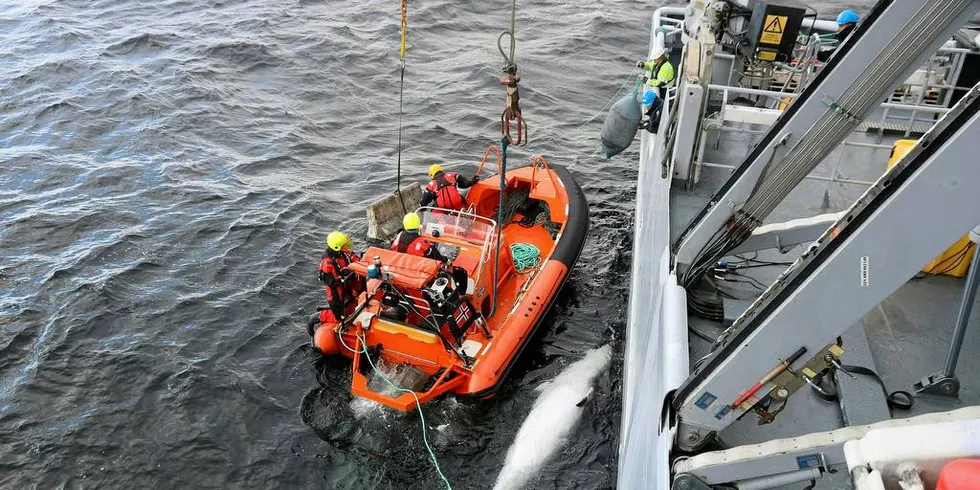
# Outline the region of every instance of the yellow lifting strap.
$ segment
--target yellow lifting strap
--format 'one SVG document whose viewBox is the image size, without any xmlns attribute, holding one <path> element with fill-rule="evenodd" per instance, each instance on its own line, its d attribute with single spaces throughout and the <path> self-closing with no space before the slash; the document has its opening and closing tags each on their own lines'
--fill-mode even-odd
<svg viewBox="0 0 980 490">
<path fill-rule="evenodd" d="M 406 52 L 407 23 L 407 0 L 401 0 L 401 34 L 400 57 L 404 59 Z"/>
<path fill-rule="evenodd" d="M 396 233 L 400 228 L 402 219 L 420 200 L 422 196 L 422 188 L 416 183 L 412 183 L 403 188 L 401 184 L 401 164 L 403 127 L 402 123 L 405 70 L 406 66 L 405 60 L 407 31 L 407 0 L 401 0 L 401 37 L 399 70 L 400 74 L 398 116 L 396 175 L 395 192 L 378 200 L 367 207 L 368 237 L 374 239 L 387 239 Z"/>
</svg>

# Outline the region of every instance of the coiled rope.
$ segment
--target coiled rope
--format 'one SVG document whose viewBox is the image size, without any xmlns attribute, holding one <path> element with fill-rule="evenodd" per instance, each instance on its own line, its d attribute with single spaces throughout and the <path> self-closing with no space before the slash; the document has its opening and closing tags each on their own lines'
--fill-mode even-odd
<svg viewBox="0 0 980 490">
<path fill-rule="evenodd" d="M 451 484 L 441 470 L 436 456 L 427 439 L 427 433 L 426 424 L 420 401 L 416 393 L 412 390 L 402 388 L 393 383 L 374 363 L 366 349 L 356 350 L 348 346 L 344 340 L 342 334 L 338 331 L 338 337 L 342 345 L 348 350 L 356 355 L 364 354 L 375 373 L 379 376 L 393 389 L 399 392 L 410 393 L 415 399 L 421 425 L 422 440 L 431 458 L 434 467 L 438 475 L 445 485 L 448 490 L 452 490 Z M 362 346 L 367 346 L 366 340 L 363 333 L 359 332 L 355 334 L 360 341 Z"/>
<path fill-rule="evenodd" d="M 540 262 L 540 252 L 538 248 L 531 244 L 519 243 L 515 243 L 510 246 L 511 253 L 515 268 L 520 273 L 524 273 L 537 266 Z"/>
</svg>

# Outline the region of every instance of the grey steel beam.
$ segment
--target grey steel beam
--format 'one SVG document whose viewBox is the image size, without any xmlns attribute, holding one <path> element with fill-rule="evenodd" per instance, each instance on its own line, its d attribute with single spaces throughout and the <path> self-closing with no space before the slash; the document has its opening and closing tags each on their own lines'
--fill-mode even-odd
<svg viewBox="0 0 980 490">
<path fill-rule="evenodd" d="M 678 118 L 677 127 L 673 137 L 674 141 L 672 158 L 674 171 L 672 176 L 684 180 L 689 180 L 691 176 L 694 153 L 699 134 L 698 127 L 700 123 L 702 109 L 704 102 L 704 88 L 698 83 L 698 79 L 692 78 L 683 81 L 678 92 L 680 101 L 678 111 Z"/>
<path fill-rule="evenodd" d="M 706 206 L 692 221 L 674 245 L 677 264 L 691 264 L 721 230 L 727 228 L 744 236 L 742 229 L 749 224 L 762 222 L 768 213 L 858 124 L 866 113 L 928 59 L 963 25 L 980 9 L 980 0 L 895 0 L 879 2 L 848 40 L 840 47 L 823 70 L 779 119 Z M 736 219 L 741 220 L 737 227 L 731 222 Z"/>
<path fill-rule="evenodd" d="M 922 266 L 980 221 L 980 207 L 977 202 L 980 167 L 975 160 L 980 151 L 980 84 L 972 89 L 896 166 L 887 172 L 819 239 L 723 334 L 721 346 L 678 388 L 673 403 L 679 418 L 678 444 L 687 449 L 701 446 L 711 434 L 724 428 L 744 412 L 742 406 L 731 407 L 735 401 L 787 355 L 802 347 L 815 354 L 918 272 Z"/>
</svg>

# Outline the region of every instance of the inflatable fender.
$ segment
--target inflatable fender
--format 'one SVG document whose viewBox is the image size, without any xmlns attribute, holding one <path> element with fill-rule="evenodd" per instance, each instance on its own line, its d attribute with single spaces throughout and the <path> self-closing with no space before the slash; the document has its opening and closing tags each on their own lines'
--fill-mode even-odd
<svg viewBox="0 0 980 490">
<path fill-rule="evenodd" d="M 604 122 L 601 133 L 602 152 L 608 158 L 620 153 L 630 146 L 635 136 L 642 118 L 641 106 L 634 93 L 622 98 L 611 107 Z"/>
<path fill-rule="evenodd" d="M 320 323 L 315 329 L 312 342 L 315 349 L 320 351 L 324 355 L 332 355 L 340 353 L 339 341 L 332 325 Z"/>
</svg>

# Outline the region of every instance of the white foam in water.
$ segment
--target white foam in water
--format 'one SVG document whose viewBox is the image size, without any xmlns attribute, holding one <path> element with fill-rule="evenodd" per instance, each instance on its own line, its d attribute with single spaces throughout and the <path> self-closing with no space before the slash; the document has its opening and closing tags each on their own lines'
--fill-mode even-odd
<svg viewBox="0 0 980 490">
<path fill-rule="evenodd" d="M 368 417 L 384 417 L 385 414 L 384 405 L 378 402 L 358 396 L 354 396 L 349 405 L 356 418 L 361 419 Z M 390 396 L 395 395 L 396 391 L 392 388 L 372 370 L 367 375 L 369 388 L 379 393 Z M 375 361 L 378 369 L 386 376 L 391 379 L 396 375 L 396 368 L 383 361 Z"/>
<path fill-rule="evenodd" d="M 369 399 L 357 396 L 354 396 L 349 405 L 356 418 L 361 419 L 368 417 L 384 416 L 384 412 L 382 409 L 383 405 L 379 403 Z"/>
<path fill-rule="evenodd" d="M 552 380 L 536 388 L 540 393 L 529 414 L 521 426 L 511 447 L 495 484 L 494 490 L 519 490 L 536 475 L 552 454 L 562 446 L 581 415 L 583 408 L 577 405 L 591 393 L 593 380 L 607 367 L 611 358 L 611 347 L 607 345 L 588 351 L 585 356 L 569 366 Z"/>
<path fill-rule="evenodd" d="M 420 389 L 425 380 L 425 376 L 417 369 L 404 365 L 393 365 L 383 360 L 376 360 L 375 365 L 381 373 L 397 386 L 407 389 Z M 387 411 L 383 409 L 384 405 L 366 398 L 354 396 L 349 406 L 354 414 L 359 420 L 368 417 L 386 416 Z M 389 397 L 397 397 L 405 393 L 395 389 L 372 369 L 367 375 L 368 381 L 368 389 Z"/>
</svg>

